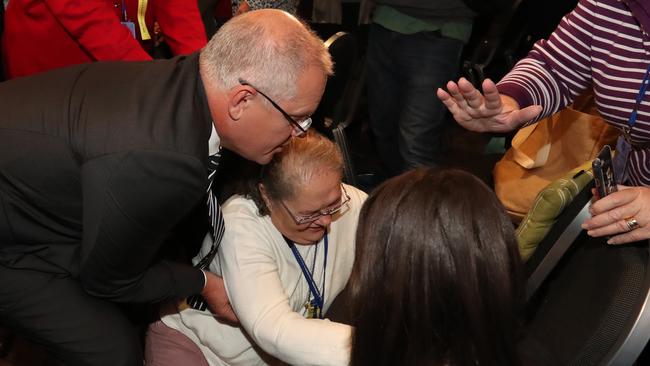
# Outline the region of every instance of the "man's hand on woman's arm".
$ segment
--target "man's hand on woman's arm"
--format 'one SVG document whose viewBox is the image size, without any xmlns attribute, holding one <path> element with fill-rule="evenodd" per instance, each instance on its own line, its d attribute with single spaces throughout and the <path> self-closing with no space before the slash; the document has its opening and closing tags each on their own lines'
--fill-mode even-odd
<svg viewBox="0 0 650 366">
<path fill-rule="evenodd" d="M 208 307 L 218 320 L 226 322 L 233 325 L 237 325 L 239 321 L 232 308 L 226 291 L 224 283 L 222 278 L 208 271 L 204 271 L 206 278 L 206 283 L 201 294 L 208 304 Z"/>
</svg>

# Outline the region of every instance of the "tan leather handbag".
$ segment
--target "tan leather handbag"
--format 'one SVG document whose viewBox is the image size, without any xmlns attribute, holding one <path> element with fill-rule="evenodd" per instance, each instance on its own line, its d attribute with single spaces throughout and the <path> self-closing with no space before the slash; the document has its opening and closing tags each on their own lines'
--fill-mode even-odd
<svg viewBox="0 0 650 366">
<path fill-rule="evenodd" d="M 595 157 L 603 145 L 608 144 L 614 147 L 619 131 L 605 122 L 596 112 L 592 94 L 588 94 L 575 101 L 572 107 L 568 107 L 555 114 L 521 130 L 513 137 L 512 146 L 495 166 L 493 173 L 496 193 L 510 215 L 514 222 L 518 223 L 529 210 L 537 194 L 550 183 L 572 170 Z"/>
</svg>

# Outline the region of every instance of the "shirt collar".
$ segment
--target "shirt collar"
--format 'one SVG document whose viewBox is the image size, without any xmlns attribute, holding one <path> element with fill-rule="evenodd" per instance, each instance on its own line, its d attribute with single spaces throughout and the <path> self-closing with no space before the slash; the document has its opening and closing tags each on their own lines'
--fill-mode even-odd
<svg viewBox="0 0 650 366">
<path fill-rule="evenodd" d="M 220 143 L 220 139 L 215 128 L 214 123 L 213 121 L 211 124 L 212 125 L 212 129 L 210 137 L 208 143 L 208 148 L 209 156 L 211 156 L 219 152 L 221 148 Z"/>
</svg>

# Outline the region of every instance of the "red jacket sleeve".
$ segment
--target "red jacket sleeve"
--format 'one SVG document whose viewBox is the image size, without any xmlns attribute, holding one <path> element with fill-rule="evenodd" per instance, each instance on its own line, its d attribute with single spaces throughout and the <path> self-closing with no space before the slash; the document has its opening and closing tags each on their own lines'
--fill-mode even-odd
<svg viewBox="0 0 650 366">
<path fill-rule="evenodd" d="M 120 19 L 115 14 L 109 3 L 101 0 L 45 0 L 46 5 L 62 25 L 77 42 L 96 60 L 125 60 L 129 61 L 150 60 L 151 58 L 141 47 L 138 42 L 132 36 L 128 29 L 120 23 Z"/>
<path fill-rule="evenodd" d="M 170 47 L 174 55 L 185 54 L 189 54 L 203 48 L 207 42 L 207 38 L 197 2 L 196 0 L 149 0 L 154 9 L 155 17 L 159 24 L 164 37 L 165 41 Z"/>
</svg>

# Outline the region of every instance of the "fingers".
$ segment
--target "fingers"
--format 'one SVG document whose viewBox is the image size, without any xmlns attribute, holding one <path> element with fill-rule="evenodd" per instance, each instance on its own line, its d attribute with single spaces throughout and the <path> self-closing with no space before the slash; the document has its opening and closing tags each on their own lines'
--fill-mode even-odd
<svg viewBox="0 0 650 366">
<path fill-rule="evenodd" d="M 619 186 L 619 191 L 611 194 L 593 203 L 590 208 L 591 218 L 587 220 L 583 223 L 582 227 L 587 230 L 588 235 L 595 237 L 611 236 L 608 241 L 609 244 L 620 244 L 632 242 L 650 238 L 650 216 L 648 216 L 648 207 L 645 201 L 648 201 L 647 188 L 643 187 L 633 187 Z"/>
<path fill-rule="evenodd" d="M 588 235 L 597 237 L 616 234 L 628 231 L 625 220 L 631 217 L 637 217 L 639 213 L 639 207 L 635 204 L 626 204 L 609 210 L 603 211 L 599 214 L 595 214 L 592 208 L 599 202 L 595 202 L 590 210 L 593 216 L 585 221 L 582 225 L 582 228 L 588 230 Z M 603 200 L 609 198 L 609 196 L 602 199 Z"/>
<path fill-rule="evenodd" d="M 502 107 L 501 95 L 500 95 L 496 86 L 490 79 L 485 79 L 482 84 L 483 95 L 485 102 L 485 107 L 489 109 L 501 109 Z"/>
<path fill-rule="evenodd" d="M 606 225 L 593 229 L 587 231 L 587 234 L 593 237 L 613 236 L 619 234 L 625 234 L 635 230 L 631 230 L 627 223 L 630 218 L 625 219 L 621 219 Z M 641 222 L 637 224 L 641 226 Z"/>
<path fill-rule="evenodd" d="M 489 109 L 499 109 L 502 107 L 501 96 L 495 84 L 489 79 L 485 79 L 482 85 L 482 93 L 470 82 L 462 76 L 457 83 L 450 81 L 446 84 L 447 92 L 439 88 L 437 92 L 438 97 L 444 102 L 452 98 L 459 107 L 463 108 L 467 106 L 474 109 L 478 109 L 482 107 Z"/>
<path fill-rule="evenodd" d="M 234 311 L 229 303 L 224 303 L 219 305 L 219 309 L 211 309 L 216 318 L 221 321 L 229 324 L 235 326 L 239 325 L 239 321 Z"/>
<path fill-rule="evenodd" d="M 446 84 L 447 90 L 438 89 L 436 93 L 438 97 L 449 110 L 457 122 L 463 127 L 469 130 L 479 132 L 509 132 L 523 123 L 532 119 L 540 113 L 541 108 L 537 106 L 519 111 L 518 105 L 514 99 L 500 95 L 496 86 L 491 80 L 487 79 L 482 83 L 482 92 L 476 88 L 465 78 L 460 78 L 457 83 L 450 81 Z M 504 110 L 503 97 L 511 100 L 508 110 Z"/>
<path fill-rule="evenodd" d="M 452 92 L 455 95 L 460 95 L 457 85 L 451 81 L 447 84 L 447 87 L 450 92 L 448 92 L 439 87 L 436 92 L 438 97 L 447 108 L 453 116 L 455 120 L 459 123 L 471 119 L 469 115 L 458 102 L 458 99 L 451 94 Z M 463 106 L 466 106 L 468 104 L 463 101 Z"/>
<path fill-rule="evenodd" d="M 453 113 L 455 108 L 457 107 L 455 101 L 451 95 L 441 88 L 438 88 L 436 92 L 437 96 L 446 107 Z"/>
<path fill-rule="evenodd" d="M 608 239 L 607 243 L 611 245 L 616 245 L 637 242 L 646 239 L 650 237 L 650 229 L 646 228 L 640 228 L 638 229 L 629 231 L 625 233 L 614 236 Z"/>
<path fill-rule="evenodd" d="M 468 106 L 467 102 L 460 89 L 459 85 L 452 81 L 447 82 L 447 90 L 450 95 L 459 109 L 466 109 Z M 463 79 L 461 78 L 461 80 L 459 80 L 459 84 Z"/>
<path fill-rule="evenodd" d="M 467 104 L 471 108 L 478 109 L 483 105 L 484 101 L 483 95 L 467 80 L 465 78 L 461 78 L 458 83 L 458 87 L 461 94 Z"/>
<path fill-rule="evenodd" d="M 638 197 L 640 192 L 638 191 L 637 187 L 627 187 L 619 185 L 618 188 L 618 192 L 614 192 L 592 204 L 590 208 L 590 212 L 592 216 L 596 216 L 602 213 L 610 211 L 631 203 Z M 616 216 L 612 219 L 619 219 L 628 216 Z"/>
<path fill-rule="evenodd" d="M 475 120 L 487 117 L 493 117 L 496 112 L 492 111 L 486 111 L 484 98 L 480 91 L 473 86 L 466 78 L 460 78 L 458 83 L 450 81 L 446 84 L 447 90 L 437 89 L 437 95 L 454 116 L 457 122 L 461 123 Z"/>
</svg>

